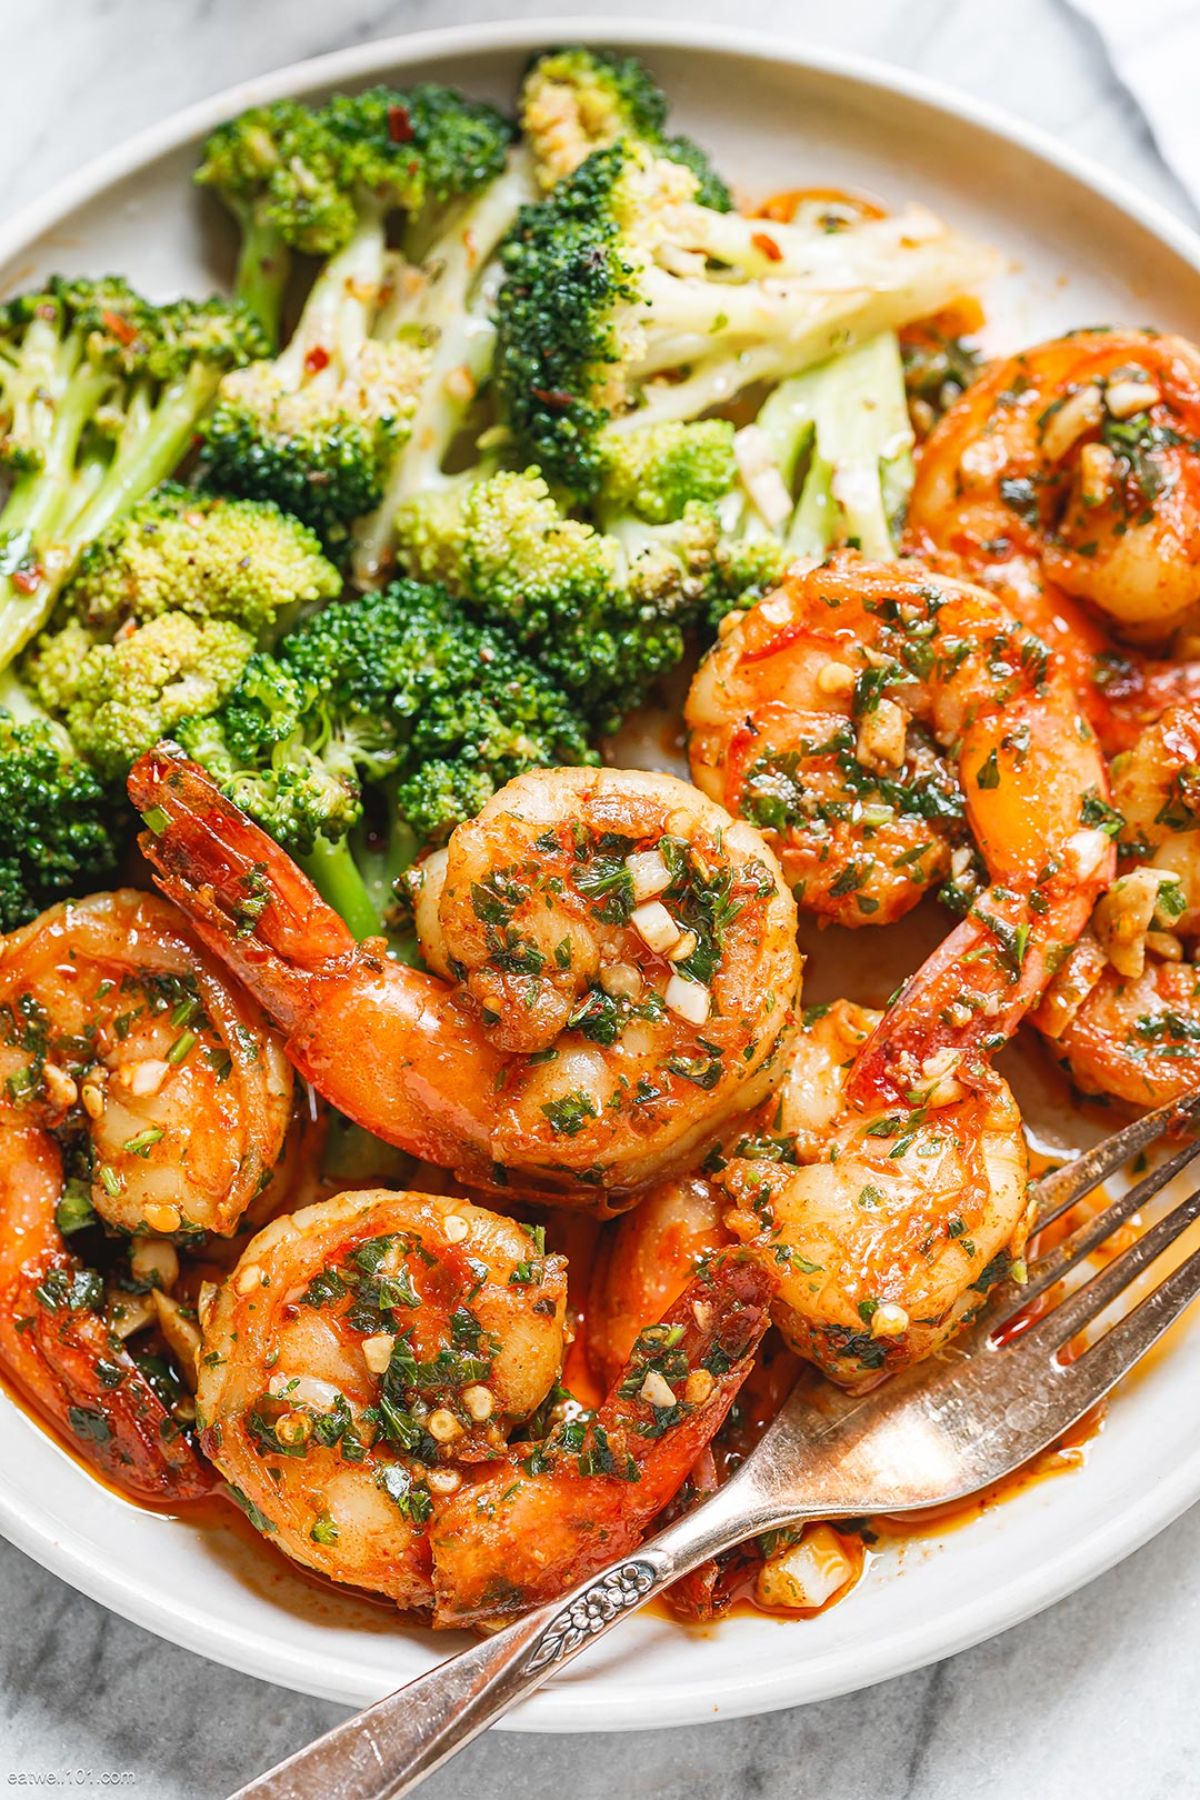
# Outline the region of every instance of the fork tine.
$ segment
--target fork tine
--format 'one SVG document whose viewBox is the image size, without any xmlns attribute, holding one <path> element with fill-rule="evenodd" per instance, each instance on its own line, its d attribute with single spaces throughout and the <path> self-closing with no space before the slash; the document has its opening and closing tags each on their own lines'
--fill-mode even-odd
<svg viewBox="0 0 1200 1800">
<path fill-rule="evenodd" d="M 1089 1281 L 1075 1290 L 1021 1336 L 1017 1341 L 1050 1352 L 1060 1348 L 1118 1297 L 1182 1232 L 1200 1216 L 1200 1191 L 1198 1187 Z"/>
<path fill-rule="evenodd" d="M 1200 1293 L 1200 1250 L 1196 1250 L 1134 1308 L 1111 1327 L 1102 1337 L 1062 1372 L 1072 1383 L 1082 1384 L 1083 1392 L 1075 1394 L 1082 1412 L 1100 1400 L 1151 1347 Z"/>
<path fill-rule="evenodd" d="M 1200 1117 L 1200 1089 L 1192 1094 L 1147 1113 L 1033 1185 L 1031 1195 L 1037 1208 L 1035 1228 L 1039 1229 L 1052 1222 L 1141 1151 L 1147 1149 L 1173 1128 Z"/>
<path fill-rule="evenodd" d="M 988 1316 L 989 1329 L 993 1330 L 1029 1305 L 1106 1241 L 1119 1226 L 1135 1214 L 1200 1154 L 1200 1139 L 1183 1146 L 1094 1218 L 1085 1222 L 1059 1244 L 1031 1264 L 1027 1283 L 1004 1296 Z"/>
</svg>

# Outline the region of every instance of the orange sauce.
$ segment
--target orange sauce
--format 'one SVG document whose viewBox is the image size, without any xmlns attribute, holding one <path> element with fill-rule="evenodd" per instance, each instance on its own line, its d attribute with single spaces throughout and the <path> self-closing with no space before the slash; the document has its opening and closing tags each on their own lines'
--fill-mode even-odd
<svg viewBox="0 0 1200 1800">
<path fill-rule="evenodd" d="M 1107 1408 L 1104 1403 L 1088 1412 L 1055 1443 L 1006 1476 L 969 1497 L 909 1513 L 872 1517 L 871 1526 L 881 1538 L 900 1539 L 929 1536 L 938 1537 L 959 1529 L 1048 1479 L 1075 1472 L 1085 1465 L 1088 1446 L 1102 1430 Z"/>
<path fill-rule="evenodd" d="M 826 203 L 832 208 L 849 210 L 864 219 L 883 219 L 888 210 L 876 199 L 861 192 L 830 186 L 813 186 L 783 190 L 770 196 L 751 210 L 751 216 L 783 224 L 791 223 L 801 206 L 811 202 Z"/>
</svg>

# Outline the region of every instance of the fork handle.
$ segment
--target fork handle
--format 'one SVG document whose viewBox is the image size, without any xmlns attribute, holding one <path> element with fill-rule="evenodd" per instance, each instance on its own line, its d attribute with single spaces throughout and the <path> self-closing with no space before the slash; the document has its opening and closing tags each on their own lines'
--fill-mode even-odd
<svg viewBox="0 0 1200 1800">
<path fill-rule="evenodd" d="M 555 1600 L 546 1603 L 340 1724 L 319 1740 L 240 1789 L 229 1800 L 390 1800 L 412 1793 L 422 1781 L 628 1613 L 638 1609 L 696 1566 L 762 1531 L 812 1515 L 789 1512 L 786 1519 L 765 1502 L 752 1510 L 727 1500 L 734 1482 L 647 1542 Z"/>
</svg>

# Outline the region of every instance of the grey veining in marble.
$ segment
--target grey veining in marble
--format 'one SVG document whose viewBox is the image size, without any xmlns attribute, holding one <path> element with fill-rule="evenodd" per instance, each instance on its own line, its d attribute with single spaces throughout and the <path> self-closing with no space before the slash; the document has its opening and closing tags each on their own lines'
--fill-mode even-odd
<svg viewBox="0 0 1200 1800">
<path fill-rule="evenodd" d="M 562 1738 L 493 1735 L 427 1785 L 428 1800 L 613 1800 L 990 1800 L 1175 1800 L 1200 1792 L 1200 1716 L 1195 1697 L 1200 1647 L 1200 1508 L 1111 1573 L 1035 1620 L 955 1659 L 852 1697 L 758 1719 L 656 1733 Z M 101 1793 L 104 1774 L 132 1773 L 127 1791 L 150 1800 L 214 1800 L 333 1723 L 342 1709 L 246 1679 L 157 1640 L 82 1597 L 0 1542 L 0 1790 L 21 1793 L 20 1778 L 70 1777 L 76 1792 Z M 0 138 L 0 215 L 5 215 L 96 153 L 179 106 L 256 72 L 329 49 L 423 27 L 568 10 L 525 0 L 40 0 L 0 0 L 8 50 L 4 123 Z M 1157 157 L 1143 120 L 1108 68 L 1096 38 L 1059 0 L 742 0 L 735 10 L 717 0 L 609 0 L 605 13 L 738 21 L 819 43 L 862 50 L 981 94 L 1046 127 L 1191 218 L 1193 210 Z"/>
</svg>

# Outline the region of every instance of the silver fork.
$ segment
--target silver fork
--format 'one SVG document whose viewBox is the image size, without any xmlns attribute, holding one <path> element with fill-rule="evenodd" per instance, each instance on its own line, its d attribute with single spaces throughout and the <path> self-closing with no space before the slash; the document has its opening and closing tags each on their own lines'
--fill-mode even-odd
<svg viewBox="0 0 1200 1800">
<path fill-rule="evenodd" d="M 1031 1265 L 1026 1285 L 1004 1284 L 979 1318 L 939 1357 L 915 1366 L 863 1397 L 847 1396 L 828 1384 L 799 1383 L 747 1461 L 717 1493 L 634 1552 L 351 1718 L 230 1797 L 235 1800 L 386 1800 L 412 1792 L 423 1780 L 600 1635 L 701 1563 L 759 1533 L 822 1518 L 913 1510 L 968 1496 L 1015 1469 L 1053 1442 L 1100 1400 L 1200 1293 L 1200 1249 L 1193 1252 L 1070 1362 L 1059 1355 L 1155 1262 L 1200 1214 L 1200 1188 L 1191 1192 L 1106 1266 L 1069 1292 L 1020 1334 L 998 1339 L 1002 1327 L 1076 1268 L 1200 1154 L 1200 1139 L 1186 1142 L 1104 1210 Z M 1175 1125 L 1200 1121 L 1200 1093 L 1145 1116 L 1041 1181 L 1035 1190 L 1038 1226 L 1046 1226 Z"/>
</svg>

